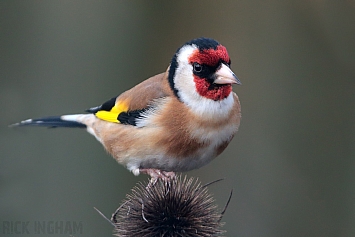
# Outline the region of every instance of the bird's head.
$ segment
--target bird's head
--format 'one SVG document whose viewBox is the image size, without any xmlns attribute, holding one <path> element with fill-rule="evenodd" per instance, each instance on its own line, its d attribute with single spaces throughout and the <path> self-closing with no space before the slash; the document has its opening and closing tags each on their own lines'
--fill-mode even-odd
<svg viewBox="0 0 355 237">
<path fill-rule="evenodd" d="M 175 94 L 182 101 L 187 102 L 190 100 L 198 99 L 202 97 L 210 100 L 219 101 L 226 99 L 230 94 L 232 90 L 232 84 L 241 84 L 239 80 L 229 67 L 231 62 L 226 48 L 213 39 L 205 38 L 200 38 L 189 41 L 177 50 L 177 51 L 172 59 L 169 70 L 169 83 Z"/>
</svg>

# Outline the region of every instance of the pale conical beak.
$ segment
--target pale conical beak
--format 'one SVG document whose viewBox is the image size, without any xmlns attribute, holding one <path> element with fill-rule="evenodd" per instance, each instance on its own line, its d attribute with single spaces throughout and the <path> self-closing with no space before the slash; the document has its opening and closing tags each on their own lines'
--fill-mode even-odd
<svg viewBox="0 0 355 237">
<path fill-rule="evenodd" d="M 216 71 L 215 76 L 216 74 L 216 78 L 214 81 L 215 84 L 234 84 L 241 85 L 241 82 L 229 67 L 222 63 L 222 66 Z"/>
</svg>

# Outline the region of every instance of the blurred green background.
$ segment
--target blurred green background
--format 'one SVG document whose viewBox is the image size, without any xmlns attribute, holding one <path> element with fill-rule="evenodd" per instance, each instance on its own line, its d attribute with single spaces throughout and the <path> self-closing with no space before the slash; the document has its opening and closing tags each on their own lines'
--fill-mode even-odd
<svg viewBox="0 0 355 237">
<path fill-rule="evenodd" d="M 186 175 L 198 177 L 203 184 L 224 177 L 224 181 L 214 185 L 210 188 L 222 210 L 231 189 L 235 191 L 224 219 L 228 236 L 355 236 L 355 1 L 305 1 L 266 1 L 248 0 L 226 1 L 1 1 L 0 6 L 0 150 L 0 229 L 6 221 L 50 221 L 82 222 L 84 232 L 73 236 L 112 236 L 112 227 L 92 207 L 96 207 L 109 217 L 137 181 L 147 180 L 147 176 L 135 177 L 112 159 L 92 136 L 80 129 L 9 129 L 8 125 L 28 118 L 81 112 L 90 107 L 98 105 L 149 77 L 165 70 L 177 48 L 188 40 L 202 36 L 214 38 L 226 46 L 232 59 L 232 69 L 244 84 L 234 89 L 240 97 L 243 117 L 239 132 L 223 154 L 208 165 Z"/>
</svg>

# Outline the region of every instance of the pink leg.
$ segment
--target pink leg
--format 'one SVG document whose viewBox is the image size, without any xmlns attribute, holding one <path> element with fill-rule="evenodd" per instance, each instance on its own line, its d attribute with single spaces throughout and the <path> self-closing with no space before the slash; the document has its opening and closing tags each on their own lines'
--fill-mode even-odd
<svg viewBox="0 0 355 237">
<path fill-rule="evenodd" d="M 175 177 L 175 173 L 174 172 L 170 172 L 164 171 L 157 169 L 139 169 L 139 172 L 142 173 L 149 175 L 151 178 L 150 182 L 148 186 L 148 187 L 152 186 L 156 183 L 158 179 L 162 179 L 163 181 L 167 181 Z"/>
</svg>

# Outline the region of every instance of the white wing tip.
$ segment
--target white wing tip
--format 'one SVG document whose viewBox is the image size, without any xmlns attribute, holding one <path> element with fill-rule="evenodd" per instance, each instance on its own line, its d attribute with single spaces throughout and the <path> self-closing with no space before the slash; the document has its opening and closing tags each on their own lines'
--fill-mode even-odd
<svg viewBox="0 0 355 237">
<path fill-rule="evenodd" d="M 71 115 L 64 115 L 60 116 L 61 119 L 65 121 L 71 121 L 78 122 L 78 117 L 83 115 L 81 114 L 73 114 Z"/>
<path fill-rule="evenodd" d="M 10 127 L 14 127 L 28 124 L 33 123 L 33 120 L 31 119 L 26 119 L 28 120 L 24 120 L 18 123 L 15 123 L 8 126 Z"/>
</svg>

